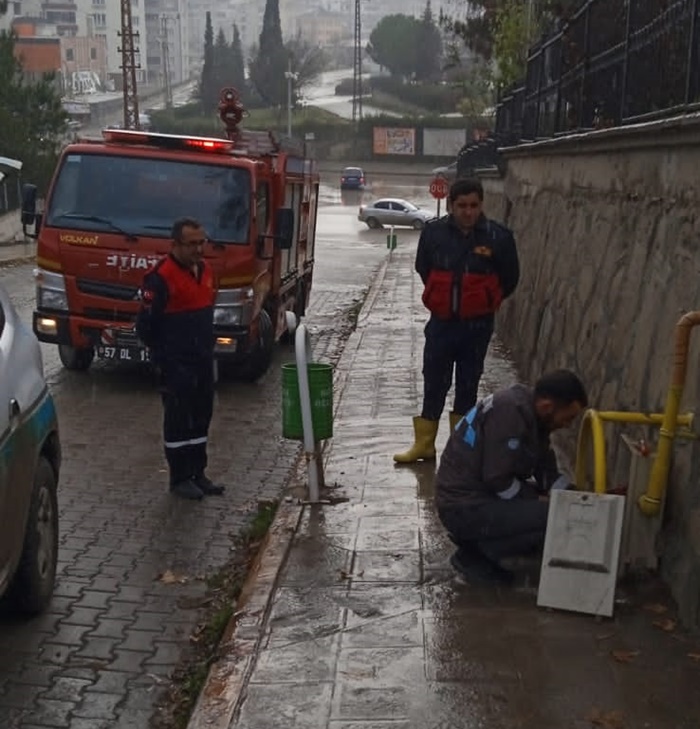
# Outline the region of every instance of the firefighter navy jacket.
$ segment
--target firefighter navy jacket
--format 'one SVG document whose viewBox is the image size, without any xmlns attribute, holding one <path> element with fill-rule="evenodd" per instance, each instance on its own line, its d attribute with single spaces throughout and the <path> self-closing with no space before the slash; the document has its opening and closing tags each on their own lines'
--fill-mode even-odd
<svg viewBox="0 0 700 729">
<path fill-rule="evenodd" d="M 458 228 L 452 217 L 448 216 L 428 223 L 420 238 L 414 267 L 425 285 L 423 300 L 427 308 L 437 317 L 443 319 L 463 319 L 494 314 L 504 299 L 514 292 L 519 279 L 519 262 L 514 239 L 510 230 L 482 215 L 473 230 L 466 234 Z"/>
<path fill-rule="evenodd" d="M 197 274 L 178 262 L 171 254 L 164 258 L 145 276 L 142 291 L 142 305 L 136 321 L 136 333 L 143 343 L 150 348 L 153 362 L 158 366 L 173 361 L 183 365 L 196 365 L 212 359 L 214 348 L 213 313 L 214 295 L 213 275 L 210 265 L 203 260 L 199 265 Z"/>
</svg>

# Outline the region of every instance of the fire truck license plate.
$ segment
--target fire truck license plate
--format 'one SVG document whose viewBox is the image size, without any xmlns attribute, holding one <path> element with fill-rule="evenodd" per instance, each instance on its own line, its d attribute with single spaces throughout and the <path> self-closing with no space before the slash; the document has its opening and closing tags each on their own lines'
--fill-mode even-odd
<svg viewBox="0 0 700 729">
<path fill-rule="evenodd" d="M 144 363 L 149 361 L 149 354 L 147 350 L 138 348 L 118 346 L 103 346 L 96 347 L 96 353 L 98 358 L 107 360 L 129 362 Z"/>
</svg>

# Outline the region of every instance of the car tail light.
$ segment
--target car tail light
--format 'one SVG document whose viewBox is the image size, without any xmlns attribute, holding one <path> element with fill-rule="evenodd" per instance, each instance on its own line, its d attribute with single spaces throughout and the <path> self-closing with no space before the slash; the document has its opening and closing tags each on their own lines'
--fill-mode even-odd
<svg viewBox="0 0 700 729">
<path fill-rule="evenodd" d="M 364 181 L 364 177 L 360 177 L 360 184 L 364 184 L 365 180 Z"/>
</svg>

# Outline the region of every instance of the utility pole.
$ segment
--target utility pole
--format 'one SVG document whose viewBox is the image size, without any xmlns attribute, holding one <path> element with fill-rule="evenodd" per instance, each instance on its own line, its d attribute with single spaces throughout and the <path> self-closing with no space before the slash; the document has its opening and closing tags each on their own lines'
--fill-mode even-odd
<svg viewBox="0 0 700 729">
<path fill-rule="evenodd" d="M 292 132 L 292 86 L 298 77 L 297 73 L 292 72 L 292 61 L 290 56 L 288 63 L 288 69 L 284 74 L 287 81 L 287 136 L 291 138 Z"/>
<path fill-rule="evenodd" d="M 162 65 L 164 80 L 165 104 L 167 109 L 172 108 L 173 101 L 172 94 L 168 37 L 168 18 L 164 13 L 161 18 L 161 47 Z"/>
<path fill-rule="evenodd" d="M 124 109 L 124 129 L 140 130 L 137 87 L 136 78 L 136 70 L 140 68 L 140 64 L 136 60 L 136 55 L 140 50 L 135 44 L 139 39 L 139 33 L 133 31 L 131 4 L 131 0 L 121 0 L 121 30 L 118 34 L 122 44 L 118 50 L 121 54 L 122 60 L 123 95 Z"/>
<path fill-rule="evenodd" d="M 362 118 L 362 56 L 361 23 L 361 11 L 360 4 L 361 0 L 355 0 L 354 48 L 353 71 L 353 99 L 352 118 L 355 123 L 359 122 Z"/>
</svg>

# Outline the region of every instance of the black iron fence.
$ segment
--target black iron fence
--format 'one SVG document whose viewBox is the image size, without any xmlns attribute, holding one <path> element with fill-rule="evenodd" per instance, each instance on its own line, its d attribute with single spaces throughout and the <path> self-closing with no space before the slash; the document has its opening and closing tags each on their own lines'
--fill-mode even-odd
<svg viewBox="0 0 700 729">
<path fill-rule="evenodd" d="M 502 95 L 497 105 L 495 137 L 500 147 L 563 134 L 653 120 L 700 109 L 700 0 L 587 0 L 557 30 L 529 50 L 525 81 Z"/>
</svg>

